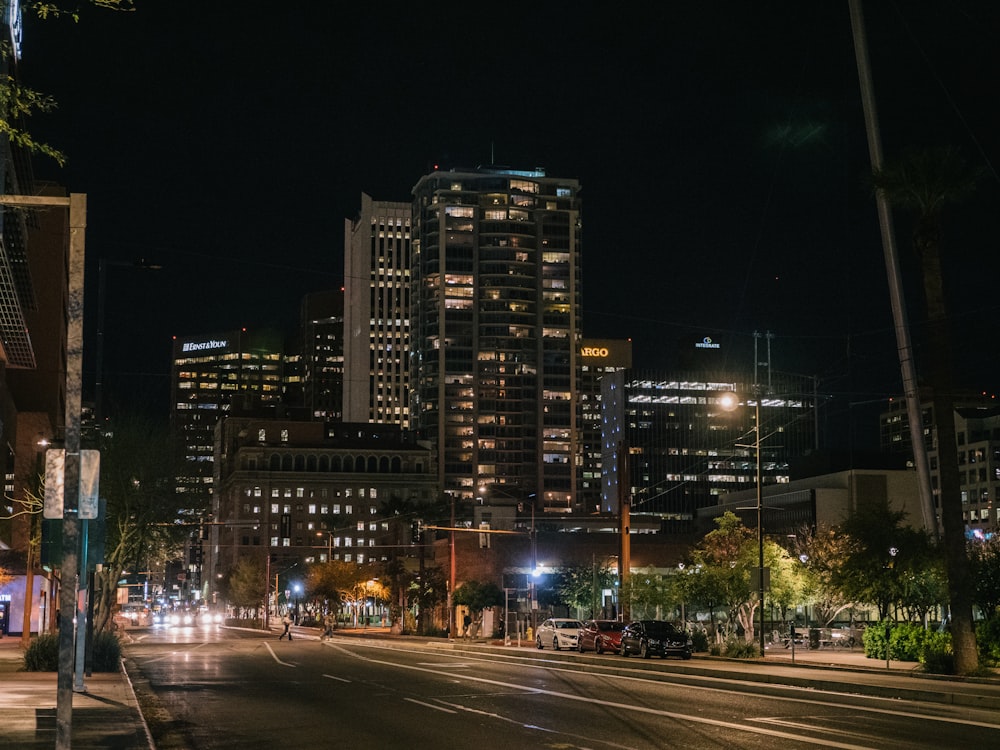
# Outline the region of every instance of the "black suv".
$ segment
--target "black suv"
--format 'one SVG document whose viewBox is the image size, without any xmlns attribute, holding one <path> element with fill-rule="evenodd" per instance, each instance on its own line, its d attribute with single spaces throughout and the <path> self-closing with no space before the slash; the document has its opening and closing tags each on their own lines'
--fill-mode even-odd
<svg viewBox="0 0 1000 750">
<path fill-rule="evenodd" d="M 673 655 L 690 660 L 693 650 L 693 643 L 687 632 L 677 628 L 670 622 L 654 620 L 642 620 L 629 623 L 622 631 L 620 649 L 620 654 L 625 657 L 634 652 L 645 658 L 657 655 L 664 659 L 667 655 Z"/>
</svg>

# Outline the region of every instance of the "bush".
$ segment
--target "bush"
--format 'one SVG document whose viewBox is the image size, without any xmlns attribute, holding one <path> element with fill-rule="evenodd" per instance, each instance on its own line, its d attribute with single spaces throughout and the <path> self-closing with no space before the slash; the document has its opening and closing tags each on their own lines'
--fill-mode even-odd
<svg viewBox="0 0 1000 750">
<path fill-rule="evenodd" d="M 749 642 L 741 638 L 730 638 L 726 640 L 722 653 L 726 658 L 737 658 L 742 659 L 757 658 L 760 654 L 756 642 Z"/>
<path fill-rule="evenodd" d="M 702 630 L 696 630 L 690 633 L 693 644 L 693 650 L 696 652 L 705 652 L 709 650 L 708 641 L 708 635 L 706 631 Z"/>
<path fill-rule="evenodd" d="M 920 657 L 920 661 L 928 672 L 939 674 L 955 674 L 955 664 L 951 641 L 951 634 L 946 632 L 928 631 L 926 635 Z"/>
<path fill-rule="evenodd" d="M 980 660 L 984 666 L 995 666 L 1000 664 L 1000 616 L 996 615 L 988 620 L 980 621 L 976 627 L 976 636 Z"/>
<path fill-rule="evenodd" d="M 59 668 L 59 635 L 55 632 L 48 632 L 33 638 L 24 655 L 24 671 L 57 672 Z M 94 634 L 92 645 L 93 672 L 116 672 L 120 670 L 121 652 L 120 641 L 114 633 L 103 631 Z"/>
<path fill-rule="evenodd" d="M 43 633 L 32 640 L 24 654 L 24 671 L 49 671 L 54 672 L 58 671 L 59 651 L 59 638 L 57 633 Z"/>
<path fill-rule="evenodd" d="M 119 672 L 121 659 L 121 645 L 119 639 L 114 633 L 107 631 L 102 631 L 93 634 L 92 651 L 92 667 L 94 672 Z"/>
</svg>

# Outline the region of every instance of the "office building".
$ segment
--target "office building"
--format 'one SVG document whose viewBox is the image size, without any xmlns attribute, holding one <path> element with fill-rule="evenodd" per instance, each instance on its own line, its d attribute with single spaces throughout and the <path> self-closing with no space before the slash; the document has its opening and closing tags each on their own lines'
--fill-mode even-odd
<svg viewBox="0 0 1000 750">
<path fill-rule="evenodd" d="M 985 538 L 993 535 L 1000 526 L 1000 421 L 1000 407 L 992 397 L 980 396 L 960 396 L 955 403 L 955 427 L 958 446 L 959 473 L 962 513 L 967 536 L 971 538 Z M 902 454 L 912 461 L 912 442 L 910 438 L 909 420 L 905 399 L 900 398 L 891 400 L 880 416 L 880 440 L 882 449 L 887 452 Z M 937 517 L 940 524 L 940 478 L 936 425 L 933 402 L 928 394 L 924 394 L 921 406 L 923 436 L 927 452 L 932 494 Z"/>
<path fill-rule="evenodd" d="M 433 172 L 421 178 L 413 189 L 412 317 L 411 424 L 437 446 L 439 479 L 444 493 L 459 503 L 470 502 L 484 487 L 487 497 L 506 497 L 532 504 L 540 513 L 572 513 L 577 492 L 579 441 L 576 401 L 577 348 L 581 334 L 581 240 L 580 185 L 575 179 L 548 177 L 542 169 L 524 171 L 494 167 Z"/>
<path fill-rule="evenodd" d="M 252 334 L 244 329 L 199 336 L 176 337 L 173 344 L 170 433 L 179 469 L 176 478 L 177 492 L 187 494 L 183 507 L 196 511 L 210 508 L 214 479 L 214 431 L 217 422 L 234 408 L 247 409 L 278 405 L 281 398 L 283 340 L 278 335 L 268 331 Z"/>
<path fill-rule="evenodd" d="M 344 289 L 307 294 L 301 302 L 299 330 L 291 337 L 285 349 L 283 375 L 283 403 L 289 409 L 300 408 L 309 420 L 339 422 L 343 420 L 344 346 Z"/>
<path fill-rule="evenodd" d="M 579 348 L 579 367 L 578 392 L 580 419 L 581 459 L 579 466 L 578 488 L 576 513 L 586 515 L 601 513 L 602 479 L 605 457 L 602 437 L 601 382 L 604 375 L 632 367 L 632 340 L 582 339 Z"/>
<path fill-rule="evenodd" d="M 384 561 L 413 553 L 411 530 L 414 510 L 438 498 L 432 449 L 395 425 L 329 424 L 233 414 L 218 425 L 216 442 L 219 489 L 214 499 L 214 514 L 219 523 L 212 526 L 206 558 L 207 581 L 229 572 L 241 557 L 252 557 L 287 568 L 298 564 L 300 579 L 305 577 L 305 564 L 333 559 L 361 564 Z M 407 515 L 395 512 L 402 506 L 411 509 Z"/>
<path fill-rule="evenodd" d="M 815 448 L 812 379 L 769 373 L 767 388 L 752 384 L 755 378 L 731 373 L 666 374 L 623 371 L 606 374 L 602 379 L 604 466 L 602 512 L 618 514 L 620 497 L 631 503 L 631 517 L 658 517 L 665 532 L 690 533 L 698 509 L 717 505 L 719 494 L 755 487 L 758 446 L 764 486 L 790 481 L 790 460 Z M 733 411 L 724 410 L 721 395 L 732 393 L 737 394 L 741 405 Z M 758 410 L 761 424 L 754 424 Z"/>
<path fill-rule="evenodd" d="M 399 425 L 405 428 L 409 426 L 410 302 L 411 205 L 407 202 L 376 201 L 362 192 L 360 210 L 355 220 L 345 220 L 345 293 L 344 326 L 345 371 L 344 380 L 344 420 L 348 422 L 367 422 Z"/>
</svg>

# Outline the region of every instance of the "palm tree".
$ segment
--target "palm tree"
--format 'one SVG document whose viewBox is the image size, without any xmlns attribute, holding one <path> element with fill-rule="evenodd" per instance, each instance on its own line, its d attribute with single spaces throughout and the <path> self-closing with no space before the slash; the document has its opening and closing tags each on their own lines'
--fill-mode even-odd
<svg viewBox="0 0 1000 750">
<path fill-rule="evenodd" d="M 932 391 L 939 463 L 940 508 L 950 600 L 952 636 L 956 670 L 963 675 L 979 668 L 972 611 L 973 598 L 962 516 L 952 377 L 952 356 L 941 262 L 942 217 L 945 206 L 965 199 L 975 188 L 979 173 L 969 168 L 955 148 L 947 147 L 912 152 L 895 163 L 875 172 L 873 178 L 875 187 L 894 205 L 917 212 L 912 236 L 913 246 L 919 266 L 923 288 L 928 342 L 925 360 L 925 379 Z"/>
</svg>

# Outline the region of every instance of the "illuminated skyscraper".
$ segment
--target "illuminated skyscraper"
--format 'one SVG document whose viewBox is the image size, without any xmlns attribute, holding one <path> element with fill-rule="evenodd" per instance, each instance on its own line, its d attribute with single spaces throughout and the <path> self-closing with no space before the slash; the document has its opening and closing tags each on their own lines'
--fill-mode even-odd
<svg viewBox="0 0 1000 750">
<path fill-rule="evenodd" d="M 581 332 L 581 245 L 580 186 L 577 180 L 548 177 L 543 170 L 522 171 L 494 167 L 464 170 L 436 171 L 421 178 L 413 189 L 414 245 L 412 257 L 412 425 L 437 444 L 439 477 L 444 492 L 459 501 L 471 501 L 483 489 L 487 497 L 500 495 L 532 503 L 539 512 L 572 513 L 576 493 L 579 444 L 576 398 L 577 349 Z"/>
<path fill-rule="evenodd" d="M 218 420 L 234 408 L 244 410 L 277 404 L 281 401 L 282 341 L 279 336 L 268 333 L 251 335 L 245 329 L 209 335 L 175 338 L 173 347 L 171 425 L 171 438 L 178 460 L 177 491 L 191 496 L 184 503 L 185 507 L 196 510 L 209 508 L 213 486 L 214 432 Z"/>
<path fill-rule="evenodd" d="M 409 427 L 409 388 L 411 203 L 378 201 L 363 193 L 358 218 L 345 222 L 344 387 L 343 408 L 345 422 L 397 424 L 404 428 Z"/>
</svg>

